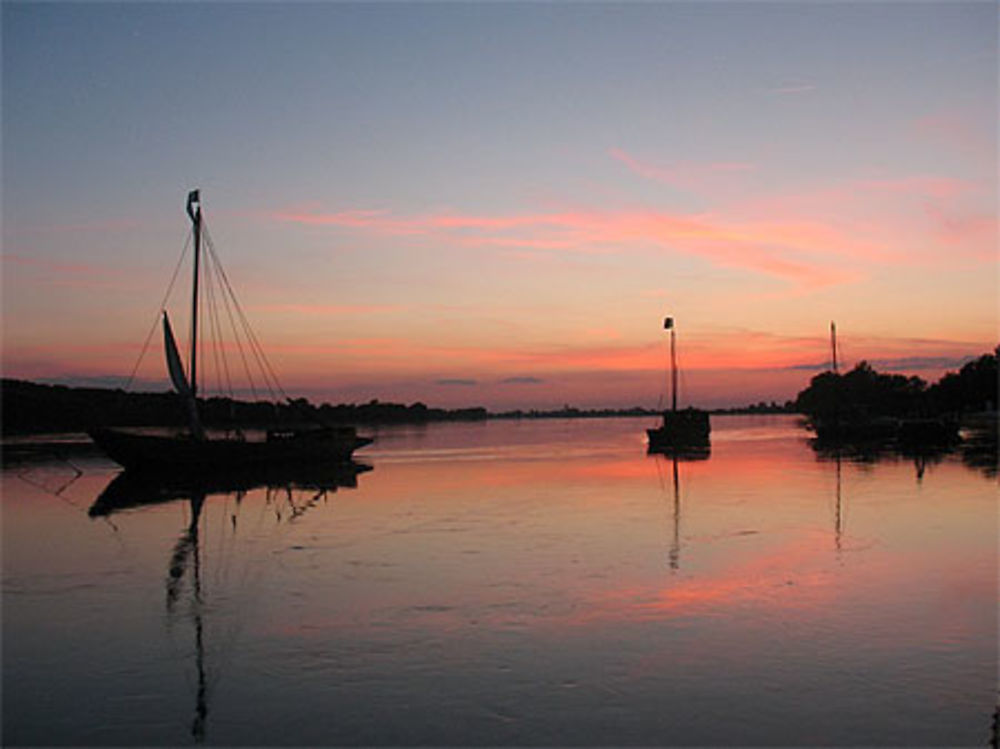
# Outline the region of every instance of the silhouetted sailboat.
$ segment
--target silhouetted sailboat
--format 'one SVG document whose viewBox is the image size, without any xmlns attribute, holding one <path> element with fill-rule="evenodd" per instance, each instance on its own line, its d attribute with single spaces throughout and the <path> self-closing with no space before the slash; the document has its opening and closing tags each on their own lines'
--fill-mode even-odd
<svg viewBox="0 0 1000 749">
<path fill-rule="evenodd" d="M 651 452 L 670 452 L 709 447 L 710 421 L 708 412 L 691 407 L 681 410 L 677 409 L 677 390 L 676 337 L 673 317 L 666 317 L 664 323 L 664 329 L 670 330 L 671 398 L 671 408 L 662 413 L 663 422 L 659 427 L 647 429 L 648 449 Z"/>
<path fill-rule="evenodd" d="M 197 399 L 199 292 L 199 271 L 202 247 L 202 217 L 199 190 L 189 192 L 186 209 L 192 223 L 194 256 L 191 304 L 191 334 L 189 372 L 185 373 L 167 312 L 163 309 L 162 324 L 167 368 L 172 384 L 184 403 L 189 427 L 187 432 L 176 434 L 159 434 L 116 428 L 98 428 L 88 432 L 96 444 L 111 458 L 129 470 L 162 473 L 225 473 L 252 469 L 258 471 L 269 466 L 309 465 L 326 461 L 348 461 L 355 450 L 371 442 L 370 438 L 358 436 L 354 428 L 345 426 L 324 426 L 313 428 L 281 428 L 267 430 L 263 438 L 254 440 L 239 432 L 218 436 L 207 433 L 200 419 Z"/>
</svg>

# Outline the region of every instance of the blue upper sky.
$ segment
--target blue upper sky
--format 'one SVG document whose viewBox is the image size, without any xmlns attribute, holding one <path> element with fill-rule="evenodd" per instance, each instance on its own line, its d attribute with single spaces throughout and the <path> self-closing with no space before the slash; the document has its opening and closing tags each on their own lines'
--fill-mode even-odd
<svg viewBox="0 0 1000 749">
<path fill-rule="evenodd" d="M 525 340 L 551 358 L 562 345 L 589 351 L 586 335 L 607 337 L 607 346 L 638 347 L 663 307 L 707 327 L 701 334 L 737 337 L 750 306 L 760 328 L 798 340 L 836 317 L 884 359 L 908 348 L 898 341 L 921 330 L 929 357 L 973 352 L 993 336 L 995 281 L 983 252 L 996 233 L 997 4 L 990 2 L 331 3 L 2 3 L 5 316 L 21 323 L 8 335 L 7 367 L 27 374 L 73 368 L 43 350 L 98 324 L 116 342 L 135 337 L 124 322 L 156 295 L 186 230 L 182 210 L 186 189 L 200 186 L 217 240 L 231 253 L 248 288 L 277 305 L 278 289 L 292 289 L 315 311 L 335 294 L 342 310 L 323 319 L 329 339 L 404 340 L 438 364 L 419 376 L 429 381 L 468 379 L 459 354 L 446 361 L 422 346 L 444 338 L 453 353 L 477 340 L 501 377 L 532 377 L 558 360 L 537 363 L 516 347 Z M 106 309 L 80 291 L 79 273 L 105 274 L 124 267 L 132 292 L 105 290 Z M 911 300 L 934 291 L 953 313 L 948 325 Z M 709 368 L 735 357 L 734 343 L 719 343 Z M 294 323 L 257 310 L 281 335 Z M 293 324 L 322 336 L 316 319 Z M 84 369 L 122 369 L 111 360 Z M 360 315 L 361 306 L 375 304 L 382 312 Z"/>
</svg>

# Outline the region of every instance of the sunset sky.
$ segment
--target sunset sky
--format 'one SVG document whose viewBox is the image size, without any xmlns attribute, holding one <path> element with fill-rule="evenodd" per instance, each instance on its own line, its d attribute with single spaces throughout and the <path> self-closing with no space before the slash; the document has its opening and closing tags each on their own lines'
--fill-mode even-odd
<svg viewBox="0 0 1000 749">
<path fill-rule="evenodd" d="M 930 381 L 998 343 L 997 184 L 997 5 L 993 2 L 803 2 L 727 3 L 2 3 L 3 376 L 54 382 L 120 384 L 133 368 L 190 230 L 183 204 L 188 190 L 198 187 L 215 247 L 287 393 L 322 401 L 421 401 L 438 406 L 539 407 L 655 406 L 664 392 L 668 314 L 677 320 L 684 403 L 719 406 L 792 398 L 829 361 L 829 323 L 835 319 L 845 365 L 867 358 L 880 370 L 917 374 Z M 166 377 L 157 341 L 140 368 L 140 386 L 162 387 Z M 180 291 L 175 314 L 186 315 Z"/>
</svg>

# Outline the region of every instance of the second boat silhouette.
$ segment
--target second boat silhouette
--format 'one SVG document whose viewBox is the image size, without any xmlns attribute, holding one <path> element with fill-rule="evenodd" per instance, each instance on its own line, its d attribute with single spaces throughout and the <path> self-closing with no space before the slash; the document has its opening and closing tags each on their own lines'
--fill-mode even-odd
<svg viewBox="0 0 1000 749">
<path fill-rule="evenodd" d="M 647 430 L 649 452 L 674 453 L 701 449 L 706 450 L 710 448 L 710 419 L 707 411 L 691 407 L 681 410 L 677 409 L 678 379 L 676 348 L 676 330 L 672 316 L 664 320 L 664 329 L 670 330 L 670 364 L 671 408 L 662 412 L 662 425 Z"/>
</svg>

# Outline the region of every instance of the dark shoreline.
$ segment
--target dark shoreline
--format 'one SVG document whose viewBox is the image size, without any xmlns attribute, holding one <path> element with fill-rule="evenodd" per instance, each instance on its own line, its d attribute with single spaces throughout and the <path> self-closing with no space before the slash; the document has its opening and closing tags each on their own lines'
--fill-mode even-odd
<svg viewBox="0 0 1000 749">
<path fill-rule="evenodd" d="M 83 433 L 91 428 L 103 426 L 169 427 L 184 425 L 183 413 L 173 392 L 129 393 L 119 389 L 51 385 L 7 378 L 0 380 L 2 392 L 2 411 L 0 415 L 0 433 L 5 437 L 52 434 Z M 302 398 L 283 404 L 264 401 L 252 402 L 221 398 L 198 399 L 204 421 L 208 427 L 262 428 L 267 425 L 316 422 L 368 426 L 505 419 L 656 417 L 662 410 L 639 407 L 611 409 L 580 409 L 568 405 L 554 410 L 518 410 L 491 412 L 483 407 L 452 409 L 433 408 L 419 402 L 408 405 L 373 401 L 362 404 L 315 405 Z M 712 414 L 747 414 L 794 413 L 791 402 L 781 405 L 771 402 L 737 408 L 715 409 Z"/>
</svg>

